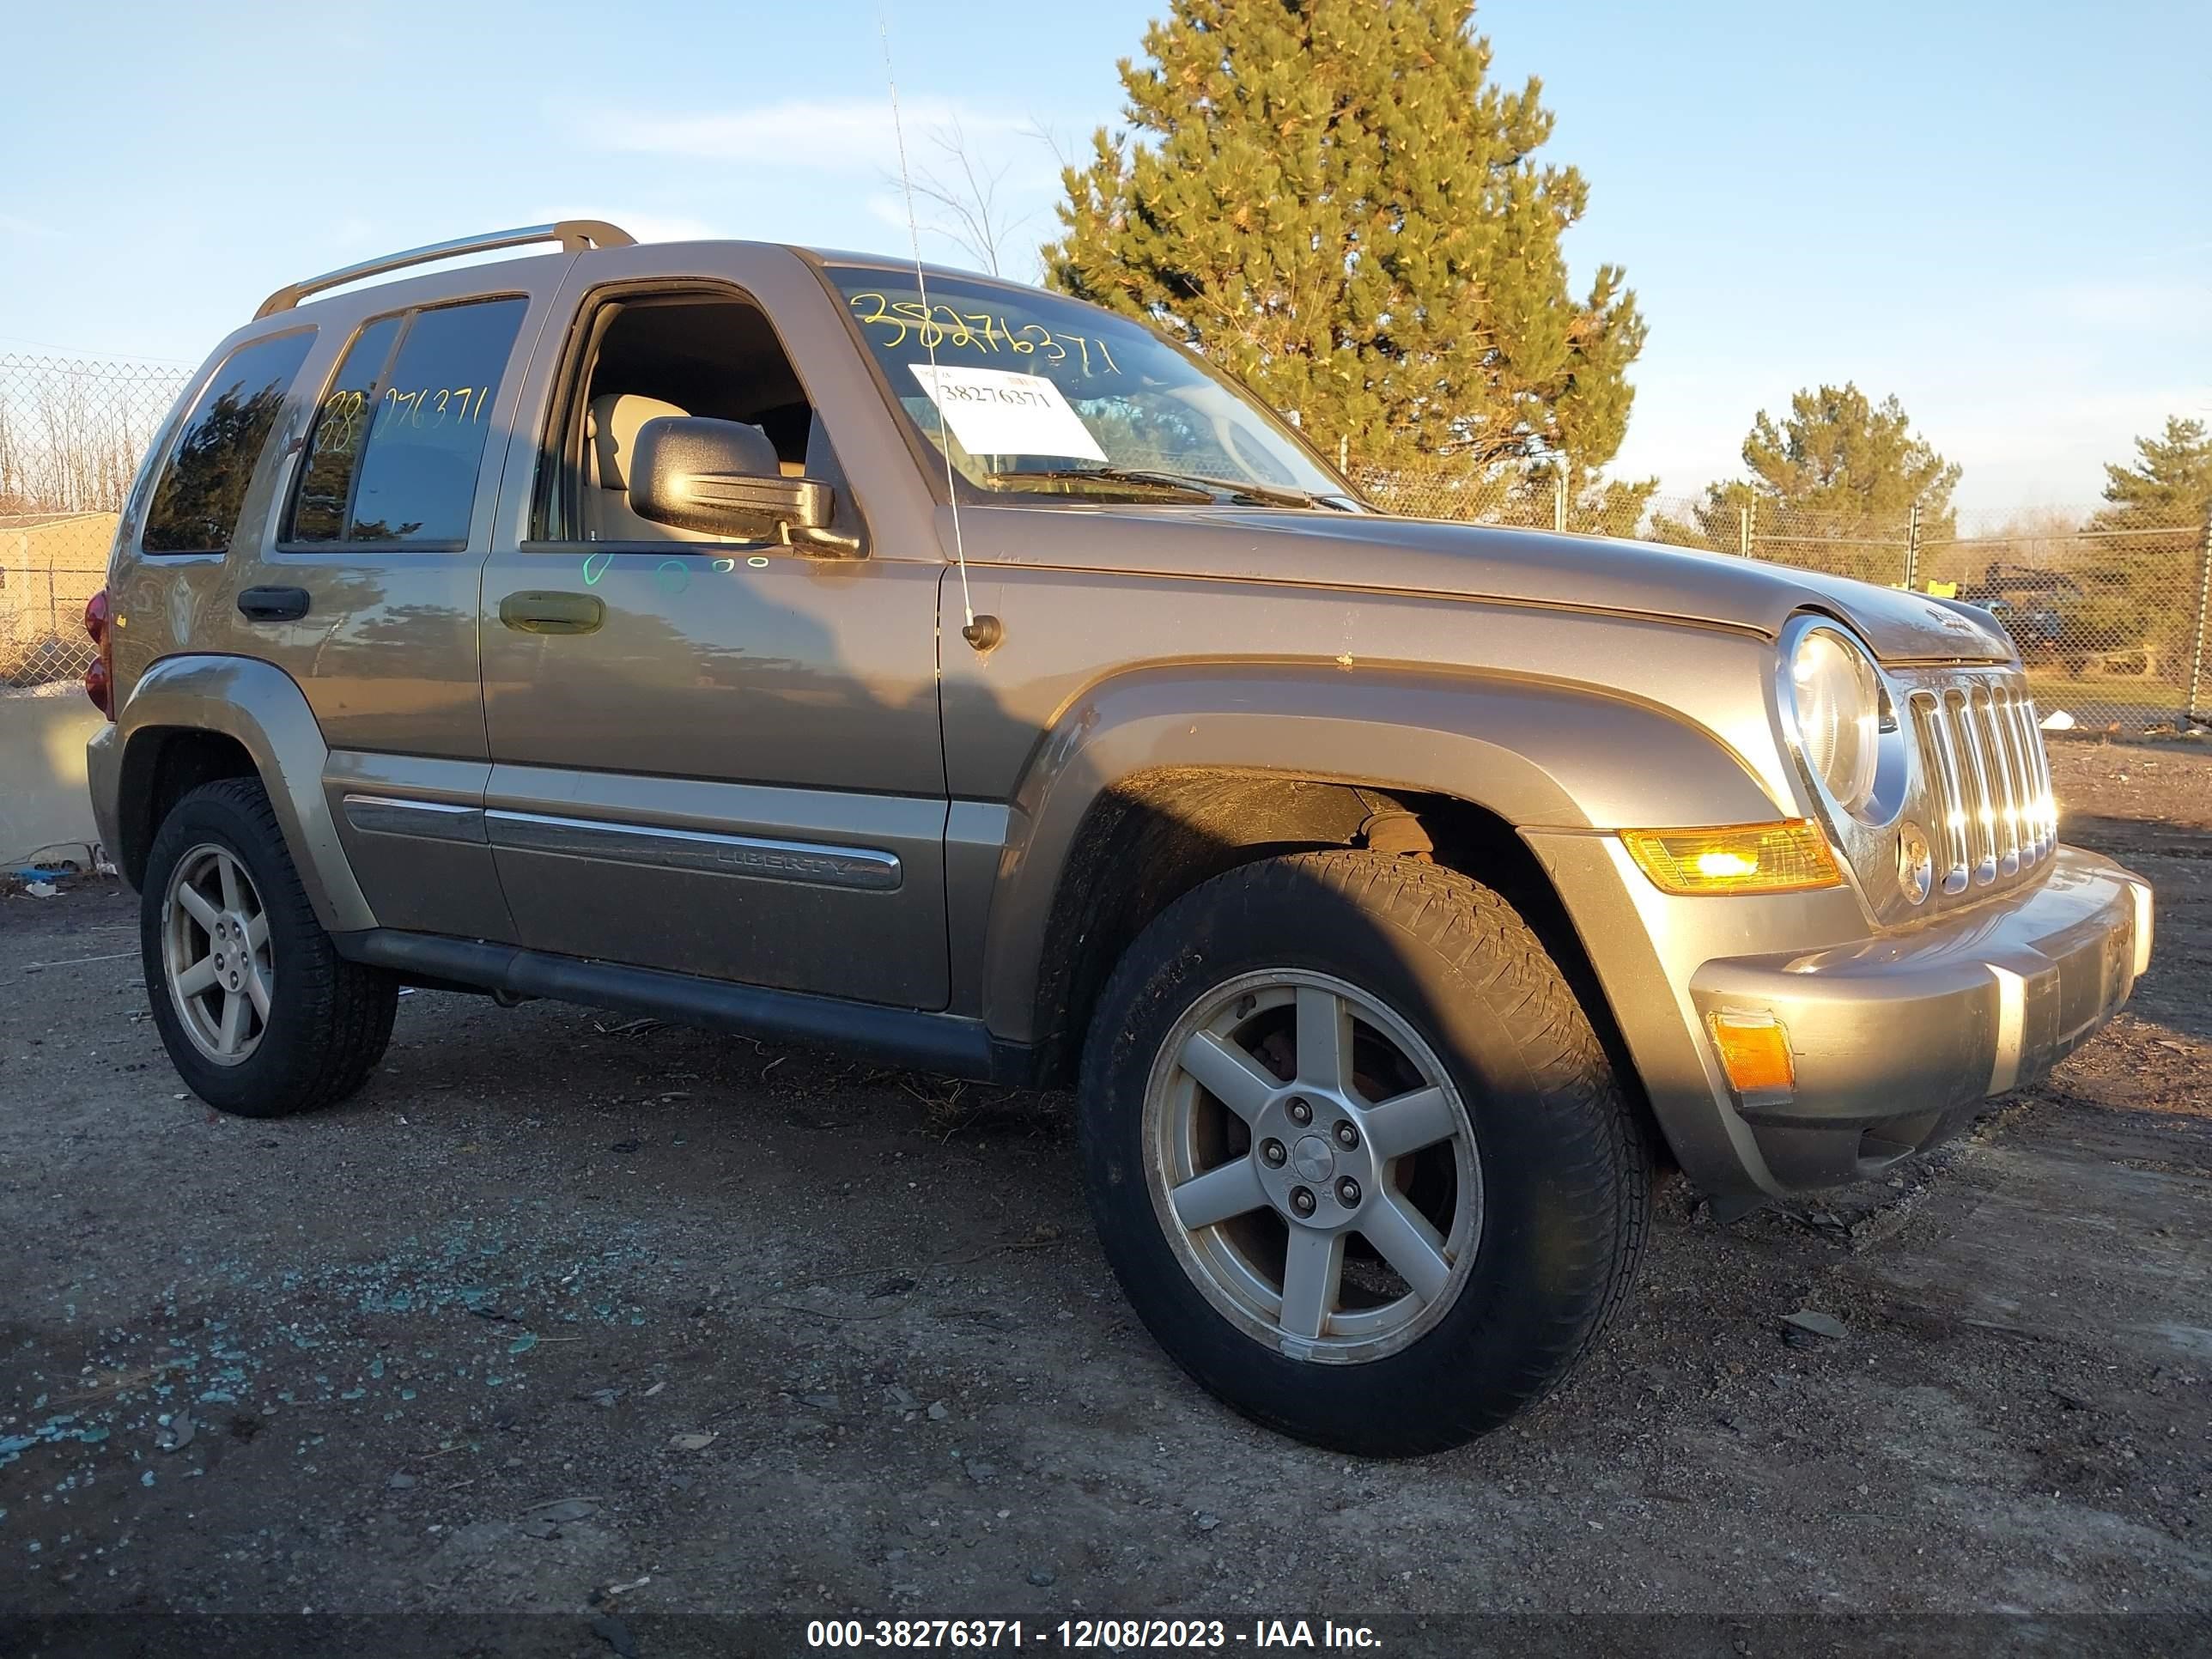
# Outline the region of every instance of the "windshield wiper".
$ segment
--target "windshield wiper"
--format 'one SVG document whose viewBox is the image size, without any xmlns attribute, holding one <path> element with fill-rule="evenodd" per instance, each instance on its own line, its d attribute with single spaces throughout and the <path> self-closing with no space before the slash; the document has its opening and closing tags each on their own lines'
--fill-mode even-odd
<svg viewBox="0 0 2212 1659">
<path fill-rule="evenodd" d="M 1044 469 L 1000 475 L 1010 479 L 1034 478 L 1057 481 L 1097 480 L 1182 490 L 1203 498 L 1292 507 L 1327 507 L 1338 511 L 1356 511 L 1344 497 L 1320 495 L 1288 486 L 1267 485 L 1162 469 L 1108 466 L 1103 467 Z"/>
<path fill-rule="evenodd" d="M 1265 484 L 1164 470 L 1109 468 L 1113 475 L 1134 478 L 1147 478 L 1216 491 L 1233 501 L 1296 507 L 1325 506 L 1339 511 L 1353 510 L 1344 497 L 1315 493 L 1288 485 Z"/>
<path fill-rule="evenodd" d="M 1094 482 L 1124 485 L 1175 495 L 1188 501 L 1200 501 L 1218 499 L 1215 489 L 1170 474 L 1116 468 L 1065 467 L 1031 469 L 987 475 L 980 483 L 994 490 L 1016 490 L 1025 482 L 1067 483 Z"/>
</svg>

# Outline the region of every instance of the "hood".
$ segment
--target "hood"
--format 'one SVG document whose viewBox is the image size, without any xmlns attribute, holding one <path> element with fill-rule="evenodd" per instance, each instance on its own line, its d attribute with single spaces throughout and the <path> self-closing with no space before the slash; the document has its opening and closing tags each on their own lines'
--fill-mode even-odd
<svg viewBox="0 0 2212 1659">
<path fill-rule="evenodd" d="M 1366 514 L 1170 506 L 1082 507 L 996 506 L 968 514 L 970 557 L 1142 573 L 1426 593 L 1736 625 L 1775 635 L 1794 612 L 1823 611 L 1850 626 L 1883 662 L 2011 659 L 2014 647 L 1993 617 L 1969 605 L 1750 559 L 1640 542 Z"/>
</svg>

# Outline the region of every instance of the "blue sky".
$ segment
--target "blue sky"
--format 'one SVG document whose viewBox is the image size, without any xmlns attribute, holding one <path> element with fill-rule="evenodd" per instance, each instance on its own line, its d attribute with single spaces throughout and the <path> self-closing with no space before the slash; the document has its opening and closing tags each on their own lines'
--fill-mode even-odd
<svg viewBox="0 0 2212 1659">
<path fill-rule="evenodd" d="M 1592 185 L 1592 210 L 1568 244 L 1577 270 L 1623 264 L 1652 324 L 1629 439 L 1613 470 L 1686 491 L 1735 471 L 1753 414 L 1822 379 L 1900 395 L 1921 429 L 1966 469 L 1961 502 L 1988 509 L 2093 499 L 2107 460 L 2172 411 L 2212 418 L 2212 124 L 2204 102 L 2212 10 L 2203 1 L 1865 0 L 1824 9 L 1732 0 L 1486 0 L 1476 17 L 1507 80 L 1540 74 L 1559 123 L 1548 159 L 1578 165 Z M 11 0 L 8 185 L 0 193 L 0 352 L 46 349 L 194 361 L 277 284 L 386 249 L 570 212 L 609 216 L 647 237 L 732 235 L 900 251 L 905 245 L 874 0 L 769 6 L 689 0 L 444 0 L 332 8 Z M 1115 59 L 1133 52 L 1160 0 L 1091 0 L 1080 6 L 886 0 L 912 157 L 943 167 L 930 137 L 957 120 L 1025 221 L 1009 274 L 1030 274 L 1028 246 L 1053 229 L 1057 167 L 1039 126 L 1076 148 L 1120 114 Z M 924 233 L 930 255 L 966 264 L 950 242 Z"/>
</svg>

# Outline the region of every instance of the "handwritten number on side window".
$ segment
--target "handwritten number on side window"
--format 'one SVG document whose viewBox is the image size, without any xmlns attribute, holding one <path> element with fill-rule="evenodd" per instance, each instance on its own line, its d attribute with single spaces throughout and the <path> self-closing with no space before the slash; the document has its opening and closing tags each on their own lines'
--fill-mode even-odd
<svg viewBox="0 0 2212 1659">
<path fill-rule="evenodd" d="M 317 430 L 313 449 L 316 457 L 330 453 L 351 454 L 358 434 L 360 418 L 366 401 L 364 393 L 358 390 L 340 390 L 326 399 Z"/>
<path fill-rule="evenodd" d="M 387 429 L 404 422 L 415 430 L 427 427 L 434 431 L 450 423 L 456 427 L 480 422 L 490 387 L 471 386 L 434 388 L 427 386 L 404 392 L 396 387 L 387 387 L 379 410 L 378 429 Z"/>
</svg>

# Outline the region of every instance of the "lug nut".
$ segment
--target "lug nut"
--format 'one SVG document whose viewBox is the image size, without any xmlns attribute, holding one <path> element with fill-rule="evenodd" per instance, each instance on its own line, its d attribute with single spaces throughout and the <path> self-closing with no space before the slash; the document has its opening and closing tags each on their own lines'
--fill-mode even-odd
<svg viewBox="0 0 2212 1659">
<path fill-rule="evenodd" d="M 1360 1201 L 1361 1191 L 1357 1181 L 1350 1177 L 1340 1179 L 1336 1190 L 1339 1200 L 1346 1207 L 1356 1207 Z"/>
<path fill-rule="evenodd" d="M 1285 1149 L 1279 1140 L 1271 1138 L 1263 1142 L 1261 1152 L 1263 1160 L 1271 1166 L 1279 1167 L 1285 1163 L 1287 1155 Z"/>
<path fill-rule="evenodd" d="M 1287 1103 L 1287 1113 L 1293 1121 L 1302 1126 L 1310 1122 L 1312 1116 L 1312 1109 L 1304 1098 L 1293 1097 Z"/>
<path fill-rule="evenodd" d="M 1339 1145 L 1346 1149 L 1353 1149 L 1358 1146 L 1359 1138 L 1355 1126 L 1347 1119 L 1339 1121 L 1334 1128 L 1334 1135 Z"/>
<path fill-rule="evenodd" d="M 1294 1188 L 1291 1195 L 1291 1206 L 1300 1216 L 1311 1216 L 1316 1210 L 1317 1203 L 1316 1198 L 1310 1189 L 1302 1186 Z"/>
</svg>

